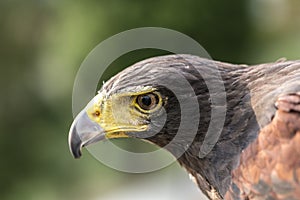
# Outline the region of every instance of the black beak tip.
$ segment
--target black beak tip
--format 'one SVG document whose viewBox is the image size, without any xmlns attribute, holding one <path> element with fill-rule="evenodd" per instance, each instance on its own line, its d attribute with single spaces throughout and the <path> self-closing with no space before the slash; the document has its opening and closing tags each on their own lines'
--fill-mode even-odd
<svg viewBox="0 0 300 200">
<path fill-rule="evenodd" d="M 81 151 L 82 145 L 82 141 L 77 133 L 76 129 L 75 127 L 72 131 L 71 135 L 70 133 L 69 143 L 70 149 L 72 154 L 74 158 L 80 158 L 82 154 Z"/>
<path fill-rule="evenodd" d="M 77 159 L 81 157 L 82 156 L 81 149 L 80 145 L 79 144 L 77 148 L 76 146 L 78 145 L 74 145 L 73 147 L 72 145 L 71 151 L 74 158 Z"/>
</svg>

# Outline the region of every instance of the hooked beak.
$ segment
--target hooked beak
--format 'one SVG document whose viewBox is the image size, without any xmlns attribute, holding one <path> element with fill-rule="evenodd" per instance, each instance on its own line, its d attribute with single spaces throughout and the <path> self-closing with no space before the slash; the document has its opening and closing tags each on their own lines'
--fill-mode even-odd
<svg viewBox="0 0 300 200">
<path fill-rule="evenodd" d="M 75 159 L 76 158 L 80 158 L 81 156 L 81 152 L 83 147 L 96 142 L 102 140 L 106 139 L 104 129 L 98 124 L 90 119 L 87 114 L 85 110 L 82 110 L 77 116 L 73 122 L 70 129 L 69 134 L 69 147 L 71 152 Z"/>
</svg>

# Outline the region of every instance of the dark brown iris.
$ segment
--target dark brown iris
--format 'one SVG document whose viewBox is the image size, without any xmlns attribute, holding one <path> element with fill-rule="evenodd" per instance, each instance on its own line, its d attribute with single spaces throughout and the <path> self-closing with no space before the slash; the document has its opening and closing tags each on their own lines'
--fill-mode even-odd
<svg viewBox="0 0 300 200">
<path fill-rule="evenodd" d="M 148 94 L 141 95 L 137 97 L 137 103 L 140 107 L 141 109 L 146 110 L 147 110 L 147 111 L 155 108 L 158 103 L 158 98 L 156 94 L 150 93 Z"/>
</svg>

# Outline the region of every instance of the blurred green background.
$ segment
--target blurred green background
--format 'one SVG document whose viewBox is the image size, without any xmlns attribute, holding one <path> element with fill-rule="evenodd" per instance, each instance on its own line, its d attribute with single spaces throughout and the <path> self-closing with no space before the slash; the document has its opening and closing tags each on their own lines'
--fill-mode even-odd
<svg viewBox="0 0 300 200">
<path fill-rule="evenodd" d="M 138 27 L 151 26 L 170 28 L 186 34 L 199 42 L 215 60 L 252 64 L 263 62 L 271 62 L 283 57 L 290 59 L 300 59 L 300 0 L 239 0 L 223 1 L 215 0 L 181 1 L 161 0 L 144 1 L 130 0 L 98 1 L 94 0 L 84 1 L 34 0 L 23 1 L 18 0 L 1 0 L 0 5 L 0 63 L 1 67 L 0 80 L 1 95 L 0 102 L 0 150 L 1 154 L 0 175 L 0 200 L 72 199 L 107 199 L 105 195 L 126 191 L 135 195 L 140 188 L 132 187 L 128 189 L 128 185 L 138 183 L 140 187 L 151 182 L 158 187 L 164 181 L 171 186 L 164 188 L 171 194 L 177 181 L 185 181 L 189 179 L 176 163 L 160 171 L 147 174 L 126 174 L 111 169 L 100 163 L 85 151 L 82 159 L 74 160 L 69 152 L 67 141 L 68 130 L 72 121 L 72 89 L 77 70 L 85 57 L 98 43 L 119 32 Z M 121 69 L 143 58 L 161 54 L 155 51 L 133 53 L 114 63 L 114 68 L 110 68 L 106 74 L 106 79 Z M 156 189 L 150 187 L 150 193 L 159 193 Z M 190 191 L 197 193 L 195 188 Z M 163 196 L 161 199 L 170 199 Z"/>
</svg>

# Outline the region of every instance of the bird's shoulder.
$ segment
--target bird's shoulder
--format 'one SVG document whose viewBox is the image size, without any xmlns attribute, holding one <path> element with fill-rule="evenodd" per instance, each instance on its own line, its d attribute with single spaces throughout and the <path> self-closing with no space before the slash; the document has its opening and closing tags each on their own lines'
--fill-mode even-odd
<svg viewBox="0 0 300 200">
<path fill-rule="evenodd" d="M 300 199 L 300 92 L 296 93 L 285 95 L 278 98 L 275 104 L 277 109 L 274 117 L 271 122 L 260 131 L 258 138 L 243 151 L 240 158 L 240 165 L 232 172 L 232 184 L 229 190 L 226 194 L 226 199 L 254 199 L 258 198 L 265 199 Z"/>
</svg>

